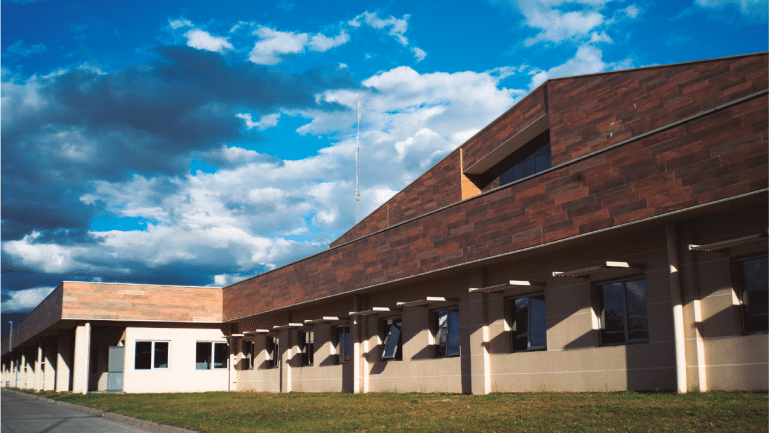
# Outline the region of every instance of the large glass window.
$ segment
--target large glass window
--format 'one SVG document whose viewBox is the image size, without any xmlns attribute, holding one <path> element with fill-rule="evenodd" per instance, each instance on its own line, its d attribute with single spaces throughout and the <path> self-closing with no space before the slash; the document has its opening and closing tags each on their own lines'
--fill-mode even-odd
<svg viewBox="0 0 770 433">
<path fill-rule="evenodd" d="M 390 318 L 381 320 L 382 340 L 383 342 L 381 356 L 381 360 L 402 360 L 402 318 Z"/>
<path fill-rule="evenodd" d="M 599 309 L 601 326 L 600 337 L 602 344 L 621 344 L 635 342 L 648 342 L 648 327 L 645 279 L 635 280 L 606 283 L 598 286 Z"/>
<path fill-rule="evenodd" d="M 761 257 L 744 260 L 737 262 L 740 289 L 741 311 L 743 327 L 743 332 L 747 334 L 760 333 L 768 333 L 768 257 Z"/>
<path fill-rule="evenodd" d="M 341 326 L 336 328 L 335 329 L 335 340 L 336 362 L 338 364 L 350 362 L 352 351 L 350 335 L 350 326 Z"/>
<path fill-rule="evenodd" d="M 267 368 L 277 368 L 279 365 L 280 356 L 279 353 L 279 338 L 276 336 L 266 336 L 266 354 Z"/>
<path fill-rule="evenodd" d="M 217 369 L 228 368 L 229 354 L 227 343 L 203 342 L 196 342 L 196 370 L 207 370 L 212 368 Z"/>
<path fill-rule="evenodd" d="M 547 348 L 546 341 L 546 321 L 544 295 L 538 295 L 511 299 L 510 304 L 511 321 L 510 325 L 511 329 L 511 337 L 512 351 L 544 350 Z"/>
<path fill-rule="evenodd" d="M 460 336 L 459 313 L 459 309 L 452 309 L 450 310 L 441 310 L 433 312 L 434 334 L 435 339 L 434 352 L 434 356 L 439 357 L 460 356 Z"/>
<path fill-rule="evenodd" d="M 299 341 L 301 356 L 302 366 L 313 366 L 314 342 L 314 333 L 311 331 L 304 331 L 299 333 Z"/>
<path fill-rule="evenodd" d="M 168 368 L 168 362 L 169 342 L 136 341 L 135 350 L 135 369 L 163 369 Z"/>
</svg>

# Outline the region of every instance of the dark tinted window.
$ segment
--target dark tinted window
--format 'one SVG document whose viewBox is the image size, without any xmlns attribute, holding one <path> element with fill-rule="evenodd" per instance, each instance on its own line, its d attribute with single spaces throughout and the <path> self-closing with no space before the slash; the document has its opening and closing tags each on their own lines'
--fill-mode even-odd
<svg viewBox="0 0 770 433">
<path fill-rule="evenodd" d="M 551 153 L 550 142 L 532 149 L 523 148 L 513 154 L 513 158 L 509 160 L 512 166 L 504 171 L 500 176 L 500 186 L 502 186 L 551 168 Z"/>
<path fill-rule="evenodd" d="M 152 342 L 136 342 L 135 359 L 135 369 L 151 369 L 152 361 Z"/>
<path fill-rule="evenodd" d="M 168 350 L 169 342 L 154 342 L 154 359 L 153 368 L 168 368 Z"/>
<path fill-rule="evenodd" d="M 228 347 L 227 343 L 214 343 L 214 368 L 228 368 L 229 354 Z"/>
<path fill-rule="evenodd" d="M 511 316 L 512 351 L 516 351 L 539 350 L 546 349 L 546 333 L 545 304 L 543 295 L 534 296 L 512 299 L 510 304 Z"/>
<path fill-rule="evenodd" d="M 351 361 L 351 351 L 350 328 L 349 326 L 345 326 L 336 328 L 336 363 L 345 363 Z"/>
<path fill-rule="evenodd" d="M 762 257 L 738 262 L 739 279 L 741 295 L 741 303 L 743 327 L 743 331 L 748 334 L 755 333 L 768 333 L 768 257 Z"/>
<path fill-rule="evenodd" d="M 196 347 L 196 369 L 201 370 L 206 370 L 211 368 L 212 343 L 208 342 L 197 342 Z"/>
<path fill-rule="evenodd" d="M 598 293 L 601 327 L 600 336 L 602 344 L 621 344 L 629 342 L 640 342 L 648 340 L 647 306 L 645 280 L 637 280 L 607 283 L 600 285 Z"/>
</svg>

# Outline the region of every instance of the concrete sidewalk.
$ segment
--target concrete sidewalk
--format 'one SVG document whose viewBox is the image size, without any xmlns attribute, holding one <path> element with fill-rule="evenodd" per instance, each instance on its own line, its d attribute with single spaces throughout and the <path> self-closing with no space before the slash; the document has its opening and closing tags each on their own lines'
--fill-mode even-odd
<svg viewBox="0 0 770 433">
<path fill-rule="evenodd" d="M 193 431 L 126 416 L 65 402 L 61 402 L 12 390 L 3 389 L 0 393 L 1 398 L 2 424 L 0 433 L 101 433 L 105 432 L 128 433 L 163 432 L 174 433 L 195 433 Z"/>
</svg>

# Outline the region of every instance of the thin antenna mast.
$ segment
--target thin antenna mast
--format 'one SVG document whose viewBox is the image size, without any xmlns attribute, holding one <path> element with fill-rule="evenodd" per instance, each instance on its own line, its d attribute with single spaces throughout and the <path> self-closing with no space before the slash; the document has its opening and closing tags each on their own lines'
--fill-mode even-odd
<svg viewBox="0 0 770 433">
<path fill-rule="evenodd" d="M 356 143 L 357 147 L 356 156 L 356 179 L 355 190 L 357 210 L 356 211 L 356 223 L 360 222 L 360 201 L 359 186 L 360 154 L 359 135 L 360 131 L 361 109 L 360 99 L 359 98 L 357 109 L 357 126 Z"/>
</svg>

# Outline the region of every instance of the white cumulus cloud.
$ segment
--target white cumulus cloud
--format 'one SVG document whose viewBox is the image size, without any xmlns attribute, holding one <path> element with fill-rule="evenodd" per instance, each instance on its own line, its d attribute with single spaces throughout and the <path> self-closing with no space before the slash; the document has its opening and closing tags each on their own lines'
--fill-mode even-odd
<svg viewBox="0 0 770 433">
<path fill-rule="evenodd" d="M 264 26 L 260 26 L 253 32 L 261 39 L 256 42 L 249 55 L 249 60 L 257 64 L 272 65 L 279 63 L 285 55 L 302 53 L 306 48 L 314 51 L 323 52 L 343 44 L 349 41 L 349 36 L 344 31 L 332 38 L 326 36 L 322 34 L 311 35 L 307 33 L 289 32 L 280 31 Z"/>
<path fill-rule="evenodd" d="M 225 49 L 233 49 L 233 45 L 226 38 L 213 36 L 208 32 L 198 29 L 191 29 L 183 35 L 187 38 L 187 45 L 194 48 L 222 53 Z"/>
<path fill-rule="evenodd" d="M 55 288 L 49 287 L 37 287 L 28 289 L 12 291 L 7 291 L 6 294 L 9 298 L 2 302 L 2 309 L 3 313 L 24 312 L 29 312 L 39 305 L 46 297 L 52 293 Z"/>
</svg>

